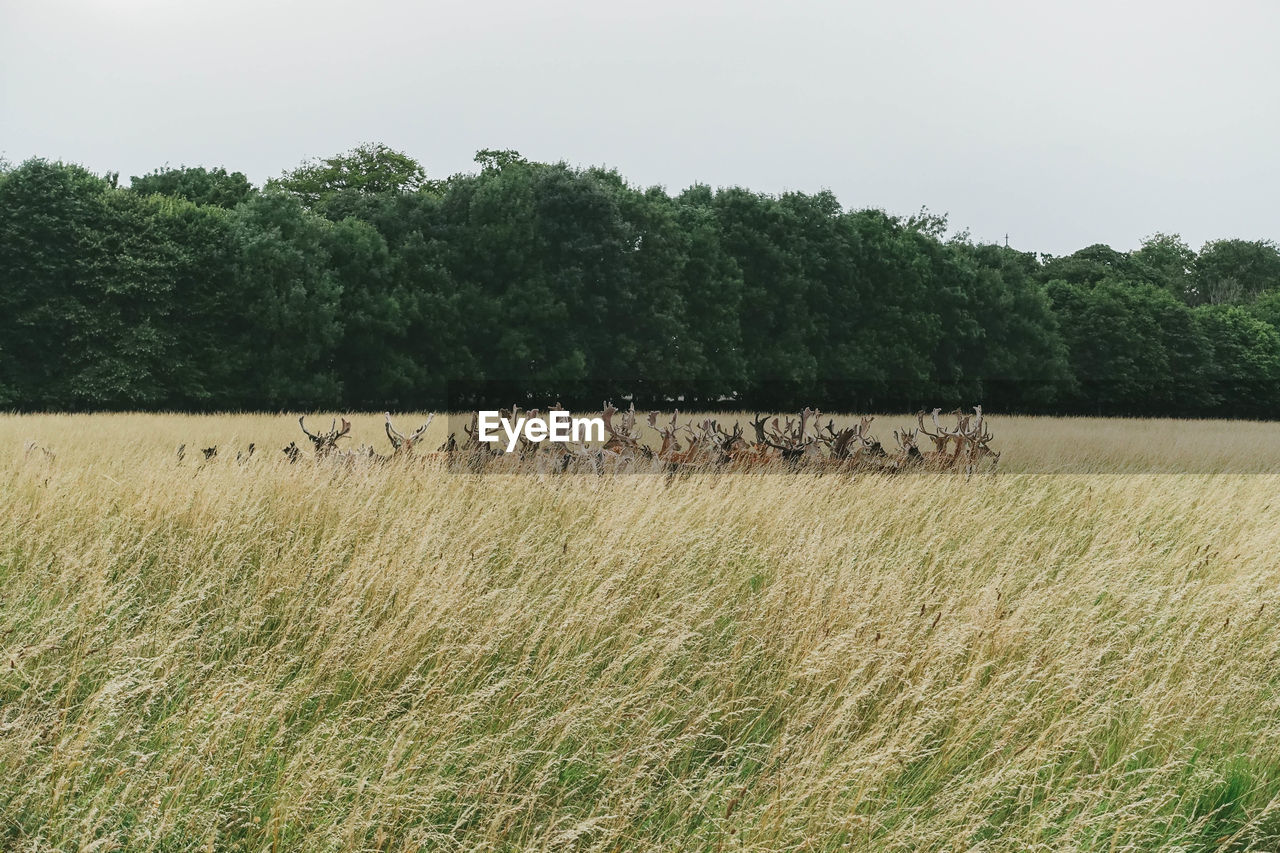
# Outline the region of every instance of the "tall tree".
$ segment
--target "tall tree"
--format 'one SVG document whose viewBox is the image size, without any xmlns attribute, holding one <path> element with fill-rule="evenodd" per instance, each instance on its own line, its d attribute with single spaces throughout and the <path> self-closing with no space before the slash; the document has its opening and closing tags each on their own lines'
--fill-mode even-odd
<svg viewBox="0 0 1280 853">
<path fill-rule="evenodd" d="M 1176 234 L 1157 233 L 1143 240 L 1141 247 L 1133 253 L 1133 259 L 1146 268 L 1154 282 L 1184 301 L 1192 298 L 1194 288 L 1191 276 L 1197 260 L 1196 253 Z"/>
<path fill-rule="evenodd" d="M 218 167 L 211 170 L 203 167 L 182 167 L 174 169 L 157 170 L 146 175 L 132 177 L 130 189 L 141 195 L 158 194 L 182 198 L 198 204 L 216 206 L 230 209 L 247 200 L 256 190 L 242 172 L 228 172 L 224 167 Z"/>
<path fill-rule="evenodd" d="M 323 211 L 335 197 L 352 192 L 360 194 L 405 193 L 418 191 L 428 185 L 426 173 L 422 166 L 412 158 L 383 144 L 369 143 L 360 145 L 344 153 L 308 162 L 268 182 L 268 186 L 283 190 L 294 195 L 307 207 Z"/>
<path fill-rule="evenodd" d="M 1147 282 L 1105 279 L 1094 285 L 1050 281 L 1049 292 L 1059 319 L 1079 391 L 1073 403 L 1085 410 L 1105 414 L 1178 414 L 1201 410 L 1213 402 L 1209 385 L 1212 368 L 1212 348 L 1190 309 L 1167 291 Z"/>
<path fill-rule="evenodd" d="M 1227 305 L 1207 305 L 1196 308 L 1196 318 L 1211 347 L 1212 361 L 1210 380 L 1213 400 L 1225 414 L 1236 416 L 1265 417 L 1272 416 L 1280 405 L 1280 333 L 1270 324 L 1258 318 L 1241 306 Z"/>
<path fill-rule="evenodd" d="M 1193 299 L 1194 304 L 1231 304 L 1252 301 L 1265 292 L 1280 289 L 1280 252 L 1275 243 L 1265 240 L 1251 241 L 1230 239 L 1210 242 L 1204 246 L 1194 265 L 1193 278 L 1194 282 Z"/>
<path fill-rule="evenodd" d="M 33 159 L 6 175 L 0 187 L 0 324 L 14 357 L 0 369 L 0 384 L 26 406 L 63 409 L 152 408 L 168 404 L 178 396 L 174 366 L 180 362 L 178 331 L 173 323 L 175 271 L 180 264 L 179 249 L 167 239 L 171 204 L 130 194 L 76 166 Z"/>
<path fill-rule="evenodd" d="M 236 288 L 244 297 L 243 321 L 228 338 L 228 355 L 237 362 L 237 403 L 248 408 L 303 408 L 337 405 L 341 399 L 341 385 L 334 354 L 342 338 L 341 305 L 342 287 L 329 262 L 333 224 L 306 211 L 296 199 L 279 191 L 267 191 L 240 206 L 233 212 Z"/>
<path fill-rule="evenodd" d="M 1003 409 L 1040 410 L 1074 394 L 1076 389 L 1060 327 L 1045 287 L 1032 278 L 1037 263 L 1033 255 L 997 245 L 973 245 L 957 240 L 950 244 L 951 249 L 975 266 L 969 310 L 979 331 L 969 350 L 962 355 L 966 375 L 979 377 L 982 386 L 976 397 Z"/>
</svg>

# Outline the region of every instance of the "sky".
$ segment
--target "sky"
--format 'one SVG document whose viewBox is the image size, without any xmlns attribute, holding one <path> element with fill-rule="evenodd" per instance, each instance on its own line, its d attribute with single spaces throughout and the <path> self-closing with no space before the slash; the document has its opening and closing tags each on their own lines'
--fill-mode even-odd
<svg viewBox="0 0 1280 853">
<path fill-rule="evenodd" d="M 629 2 L 474 0 L 456 2 L 169 0 L 0 0 L 0 155 L 13 164 L 37 155 L 127 177 L 168 165 L 226 166 L 260 183 L 312 157 L 334 154 L 364 142 L 382 142 L 415 157 L 435 178 L 473 169 L 473 153 L 482 148 L 518 149 L 528 159 L 614 167 L 635 184 L 677 191 L 695 182 L 770 192 L 831 190 L 849 208 L 877 207 L 905 216 L 926 207 L 977 239 L 1060 255 L 1097 242 L 1128 250 L 1155 232 L 1178 233 L 1195 248 L 1214 238 L 1280 239 L 1280 4 L 1274 0 L 1202 2 L 1179 0 L 957 0 Z"/>
</svg>

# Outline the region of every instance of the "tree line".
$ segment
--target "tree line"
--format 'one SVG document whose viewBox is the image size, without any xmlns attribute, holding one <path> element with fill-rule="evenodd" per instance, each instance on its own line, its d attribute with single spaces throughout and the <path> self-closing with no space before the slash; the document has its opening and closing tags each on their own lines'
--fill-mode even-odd
<svg viewBox="0 0 1280 853">
<path fill-rule="evenodd" d="M 611 396 L 652 404 L 783 409 L 805 404 L 864 411 L 982 403 L 1005 411 L 1270 417 L 1280 406 L 1280 253 L 1271 241 L 1219 240 L 1194 251 L 1175 235 L 1155 235 L 1128 253 L 1098 244 L 1058 258 L 950 236 L 943 217 L 845 209 L 830 192 L 769 195 L 738 188 L 691 187 L 677 194 L 633 186 L 614 170 L 529 162 L 513 151 L 481 151 L 474 172 L 435 180 L 413 159 L 379 144 L 308 162 L 261 187 L 225 168 L 164 168 L 121 185 L 116 176 L 39 158 L 0 167 L 0 408 L 22 410 L 122 410 L 441 409 L 518 394 L 585 407 Z"/>
</svg>

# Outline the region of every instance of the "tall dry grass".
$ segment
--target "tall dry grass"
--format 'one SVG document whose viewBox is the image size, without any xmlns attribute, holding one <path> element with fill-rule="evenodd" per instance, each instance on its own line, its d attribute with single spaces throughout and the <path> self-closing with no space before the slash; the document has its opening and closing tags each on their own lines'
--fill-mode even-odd
<svg viewBox="0 0 1280 853">
<path fill-rule="evenodd" d="M 0 425 L 0 848 L 10 850 L 1262 850 L 1280 847 L 1280 500 L 1278 475 L 1206 473 L 1205 459 L 1276 456 L 1280 426 L 998 418 L 992 423 L 1007 454 L 998 476 L 824 476 L 770 473 L 676 477 L 467 475 L 422 466 L 349 470 L 286 463 L 277 448 L 299 434 L 289 417 L 5 416 Z M 249 465 L 235 464 L 234 450 L 253 440 L 261 450 Z M 356 436 L 375 441 L 380 419 L 357 418 Z M 217 461 L 201 465 L 190 449 L 220 443 Z M 58 454 L 22 451 L 29 438 Z"/>
</svg>

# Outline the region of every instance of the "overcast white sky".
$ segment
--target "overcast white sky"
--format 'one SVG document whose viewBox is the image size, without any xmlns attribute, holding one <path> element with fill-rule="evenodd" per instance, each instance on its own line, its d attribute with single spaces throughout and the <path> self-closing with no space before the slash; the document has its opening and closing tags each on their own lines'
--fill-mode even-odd
<svg viewBox="0 0 1280 853">
<path fill-rule="evenodd" d="M 531 159 L 614 166 L 638 185 L 660 184 L 674 192 L 695 181 L 767 191 L 832 189 L 845 205 L 909 213 L 925 206 L 985 239 L 1059 255 L 1098 241 L 1129 249 L 1154 231 L 1179 232 L 1194 246 L 1218 236 L 1280 239 L 1280 4 L 1272 0 L 1129 0 L 957 0 L 633 2 L 382 2 L 147 0 L 0 0 L 0 153 L 13 163 L 38 154 L 135 176 L 163 165 L 226 165 L 260 182 L 310 157 L 335 153 L 365 140 L 406 150 L 436 176 L 470 169 L 477 148 L 515 148 Z"/>
</svg>

